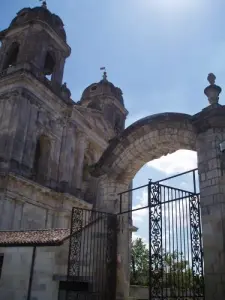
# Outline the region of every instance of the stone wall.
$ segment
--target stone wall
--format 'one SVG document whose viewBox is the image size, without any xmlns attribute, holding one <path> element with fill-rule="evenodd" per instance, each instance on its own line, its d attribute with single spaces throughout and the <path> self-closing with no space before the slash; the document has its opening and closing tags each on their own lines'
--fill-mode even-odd
<svg viewBox="0 0 225 300">
<path fill-rule="evenodd" d="M 58 193 L 50 189 L 37 184 L 36 183 L 25 178 L 9 174 L 10 175 L 0 177 L 5 183 L 5 189 L 2 193 L 2 198 L 0 202 L 0 212 L 1 216 L 0 223 L 0 228 L 3 230 L 36 229 L 53 228 L 70 228 L 71 212 L 73 207 L 81 207 L 91 209 L 92 205 L 85 202 L 71 195 Z"/>
<path fill-rule="evenodd" d="M 79 112 L 76 105 L 68 106 L 62 101 L 43 86 L 37 79 L 34 85 L 34 78 L 28 73 L 22 78 L 17 76 L 16 71 L 20 70 L 19 66 L 12 75 L 14 81 L 20 81 L 20 89 L 13 83 L 9 92 L 7 85 L 10 86 L 11 78 L 1 78 L 0 85 L 0 172 L 9 171 L 35 181 L 43 185 L 61 192 L 65 192 L 82 197 L 86 193 L 81 193 L 83 188 L 83 178 L 84 158 L 87 151 L 91 152 L 92 159 L 89 165 L 94 164 L 107 146 L 109 137 L 107 135 L 112 136 L 106 123 L 102 127 L 103 116 L 100 112 L 97 116 L 90 110 L 89 114 Z M 37 165 L 37 146 L 41 139 L 41 151 L 46 154 L 41 156 Z"/>
<path fill-rule="evenodd" d="M 67 245 L 63 245 L 58 247 L 37 247 L 34 268 L 32 289 L 31 290 L 31 299 L 36 300 L 56 300 L 58 296 L 58 288 L 59 282 L 53 278 L 61 276 L 65 279 L 67 269 L 68 249 L 68 241 Z M 23 300 L 27 297 L 33 248 L 31 247 L 13 247 L 9 248 L 0 248 L 0 253 L 4 253 L 4 259 L 1 279 L 0 282 L 0 300 L 10 299 L 11 300 Z"/>
<path fill-rule="evenodd" d="M 225 183 L 225 179 L 221 169 L 222 159 L 222 155 L 219 149 L 220 142 L 225 140 L 225 129 L 217 128 L 212 128 L 200 134 L 197 144 L 198 150 L 198 161 L 201 196 L 202 228 L 203 235 L 204 257 L 205 279 L 206 295 L 206 299 L 221 299 L 224 297 L 225 259 L 224 245 L 225 241 L 224 233 L 225 207 L 225 188 L 224 190 Z"/>
<path fill-rule="evenodd" d="M 3 300 L 7 299 L 18 300 L 22 300 L 26 298 L 28 287 L 29 278 L 31 262 L 32 254 L 32 248 L 19 248 L 13 247 L 11 248 L 0 248 L 0 253 L 4 253 L 4 257 L 2 273 L 0 283 L 0 299 Z M 23 270 L 23 272 L 20 271 Z"/>
</svg>

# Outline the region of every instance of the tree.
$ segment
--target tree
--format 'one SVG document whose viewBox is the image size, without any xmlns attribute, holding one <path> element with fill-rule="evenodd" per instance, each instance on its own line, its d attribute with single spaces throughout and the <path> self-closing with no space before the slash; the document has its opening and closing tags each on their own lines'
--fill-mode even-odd
<svg viewBox="0 0 225 300">
<path fill-rule="evenodd" d="M 132 285 L 148 285 L 149 281 L 149 251 L 146 245 L 140 237 L 132 242 L 131 251 L 131 278 L 130 280 Z"/>
<path fill-rule="evenodd" d="M 158 281 L 162 281 L 162 287 L 170 289 L 171 293 L 175 294 L 179 291 L 187 291 L 196 290 L 197 287 L 201 288 L 203 281 L 202 277 L 198 275 L 193 276 L 192 269 L 188 260 L 184 257 L 183 253 L 176 251 L 170 252 L 163 250 L 161 252 L 151 258 L 152 262 L 151 269 L 152 276 L 152 280 Z M 130 266 L 131 270 L 130 283 L 134 285 L 140 285 L 149 286 L 149 250 L 146 245 L 141 238 L 139 238 L 132 242 L 131 255 L 131 262 Z"/>
<path fill-rule="evenodd" d="M 183 253 L 177 251 L 171 252 L 173 253 L 165 252 L 164 251 L 162 259 L 163 265 L 163 287 L 165 288 L 169 288 L 171 293 L 171 295 L 176 295 L 178 291 L 187 291 L 187 289 L 191 289 L 193 285 L 193 281 L 192 270 L 191 270 L 189 262 L 185 258 L 183 254 Z"/>
</svg>

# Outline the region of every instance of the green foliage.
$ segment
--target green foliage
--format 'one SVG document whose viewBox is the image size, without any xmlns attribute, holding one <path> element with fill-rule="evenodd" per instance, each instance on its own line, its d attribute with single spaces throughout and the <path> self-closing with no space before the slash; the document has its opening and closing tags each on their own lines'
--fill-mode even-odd
<svg viewBox="0 0 225 300">
<path fill-rule="evenodd" d="M 146 245 L 141 238 L 139 238 L 132 242 L 131 255 L 131 278 L 130 280 L 132 285 L 148 285 L 149 280 L 148 272 L 149 274 L 149 252 L 146 246 Z"/>
<path fill-rule="evenodd" d="M 166 288 L 175 289 L 179 289 L 181 288 L 186 289 L 191 287 L 193 279 L 192 276 L 192 271 L 190 267 L 189 262 L 184 258 L 183 254 L 176 251 L 172 253 L 165 252 L 162 259 L 163 261 L 163 286 Z"/>
<path fill-rule="evenodd" d="M 151 272 L 152 276 L 161 281 L 164 288 L 170 288 L 171 292 L 181 289 L 190 289 L 194 286 L 201 286 L 202 282 L 202 278 L 197 275 L 193 277 L 192 269 L 189 263 L 185 258 L 183 254 L 177 251 L 170 253 L 163 250 L 162 253 L 159 253 L 160 257 L 160 265 L 156 265 L 159 260 L 159 257 L 155 256 L 155 262 L 153 261 Z M 136 285 L 149 286 L 149 251 L 146 245 L 141 238 L 139 238 L 132 242 L 131 257 L 131 273 L 130 282 L 132 285 Z"/>
<path fill-rule="evenodd" d="M 130 280 L 132 285 L 148 285 L 148 281 L 149 275 L 148 277 L 149 270 L 148 266 L 149 258 L 149 252 L 145 244 L 141 238 L 139 238 L 132 242 L 131 253 L 131 278 Z"/>
</svg>

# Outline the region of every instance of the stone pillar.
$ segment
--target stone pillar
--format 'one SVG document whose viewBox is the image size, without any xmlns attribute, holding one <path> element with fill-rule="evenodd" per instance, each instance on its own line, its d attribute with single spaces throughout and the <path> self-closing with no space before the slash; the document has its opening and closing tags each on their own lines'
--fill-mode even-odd
<svg viewBox="0 0 225 300">
<path fill-rule="evenodd" d="M 198 163 L 200 184 L 201 200 L 202 226 L 205 275 L 206 300 L 211 300 L 215 299 L 220 300 L 224 299 L 225 287 L 225 250 L 224 246 L 225 238 L 225 230 L 224 226 L 225 218 L 225 198 L 223 185 L 225 184 L 224 179 L 221 175 L 220 164 L 215 141 L 217 136 L 216 131 L 218 134 L 218 129 L 210 129 L 200 134 L 197 139 Z M 225 138 L 225 129 L 220 134 Z"/>
<path fill-rule="evenodd" d="M 205 282 L 205 300 L 222 300 L 225 296 L 225 174 L 221 167 L 222 165 L 223 156 L 220 150 L 220 143 L 225 140 L 225 106 L 222 106 L 215 102 L 214 92 L 216 91 L 218 103 L 218 90 L 214 83 L 204 91 L 209 97 L 210 106 L 204 109 L 198 114 L 193 117 L 194 124 L 197 131 L 197 139 L 196 143 L 198 155 L 198 163 L 200 186 L 200 198 L 201 204 L 202 226 L 203 242 L 204 260 Z"/>
<path fill-rule="evenodd" d="M 118 219 L 117 249 L 118 259 L 119 259 L 117 267 L 117 285 L 116 289 L 117 295 L 117 299 L 128 299 L 129 293 L 129 269 L 130 265 L 129 256 L 129 251 L 130 233 L 129 222 L 128 217 L 130 216 L 126 213 L 121 215 Z M 103 175 L 99 181 L 97 203 L 97 210 L 106 211 L 110 213 L 118 213 L 120 209 L 120 206 L 118 193 L 122 192 L 128 189 L 129 185 L 128 183 L 118 182 L 115 178 L 111 178 L 107 175 Z M 122 211 L 127 211 L 128 209 L 129 196 L 127 192 L 123 197 Z"/>
<path fill-rule="evenodd" d="M 84 132 L 79 131 L 77 136 L 77 140 L 76 145 L 77 145 L 76 149 L 75 160 L 74 173 L 74 177 L 76 189 L 81 190 L 82 186 L 83 168 L 84 158 L 85 150 L 87 146 L 87 138 Z"/>
</svg>

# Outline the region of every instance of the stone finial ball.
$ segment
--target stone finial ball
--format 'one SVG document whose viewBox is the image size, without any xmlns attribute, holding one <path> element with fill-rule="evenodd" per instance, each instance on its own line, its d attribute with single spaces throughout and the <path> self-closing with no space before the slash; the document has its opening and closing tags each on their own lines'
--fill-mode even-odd
<svg viewBox="0 0 225 300">
<path fill-rule="evenodd" d="M 209 73 L 207 79 L 210 84 L 213 85 L 215 84 L 216 77 L 213 73 Z"/>
</svg>

